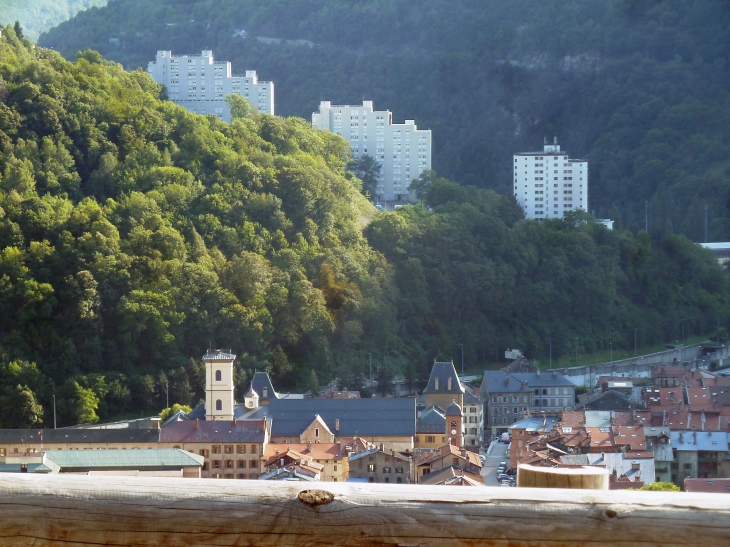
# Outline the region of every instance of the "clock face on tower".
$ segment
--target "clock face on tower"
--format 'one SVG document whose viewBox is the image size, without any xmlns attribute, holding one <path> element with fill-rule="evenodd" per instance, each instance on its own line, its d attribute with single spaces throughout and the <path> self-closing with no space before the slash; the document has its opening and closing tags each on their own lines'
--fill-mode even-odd
<svg viewBox="0 0 730 547">
<path fill-rule="evenodd" d="M 246 406 L 250 408 L 251 407 L 253 407 L 253 401 L 248 401 L 246 404 Z"/>
<path fill-rule="evenodd" d="M 452 435 L 456 435 L 457 431 L 454 429 L 452 429 L 451 433 Z"/>
</svg>

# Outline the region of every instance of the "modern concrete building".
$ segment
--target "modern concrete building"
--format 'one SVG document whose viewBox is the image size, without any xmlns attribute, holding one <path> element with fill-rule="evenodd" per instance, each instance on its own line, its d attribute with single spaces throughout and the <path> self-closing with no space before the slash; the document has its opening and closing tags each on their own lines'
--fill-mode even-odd
<svg viewBox="0 0 730 547">
<path fill-rule="evenodd" d="M 518 153 L 513 156 L 513 172 L 514 194 L 528 219 L 562 218 L 565 212 L 581 209 L 588 212 L 588 164 L 586 160 L 570 159 L 566 151 L 561 151 L 556 138 L 553 145 L 545 143 L 543 151 Z"/>
<path fill-rule="evenodd" d="M 423 171 L 431 169 L 431 131 L 418 129 L 414 120 L 407 120 L 402 124 L 393 124 L 391 111 L 373 111 L 373 101 L 363 101 L 363 105 L 331 105 L 330 101 L 322 101 L 319 106 L 319 112 L 312 113 L 312 124 L 319 129 L 325 129 L 342 136 L 350 142 L 353 158 L 358 159 L 365 155 L 373 157 L 381 166 L 381 174 L 377 189 L 377 199 L 407 201 L 415 198 L 409 194 L 408 188 L 414 178 L 418 178 Z"/>
<path fill-rule="evenodd" d="M 233 75 L 230 62 L 214 61 L 212 50 L 204 50 L 199 54 L 190 54 L 174 56 L 171 51 L 157 51 L 156 60 L 149 63 L 148 72 L 158 84 L 164 85 L 167 89 L 169 99 L 192 112 L 199 114 L 214 114 L 226 122 L 230 122 L 230 109 L 225 100 L 226 95 L 235 94 L 244 98 L 261 113 L 274 114 L 274 82 L 259 81 L 256 72 L 247 70 L 244 75 Z"/>
</svg>

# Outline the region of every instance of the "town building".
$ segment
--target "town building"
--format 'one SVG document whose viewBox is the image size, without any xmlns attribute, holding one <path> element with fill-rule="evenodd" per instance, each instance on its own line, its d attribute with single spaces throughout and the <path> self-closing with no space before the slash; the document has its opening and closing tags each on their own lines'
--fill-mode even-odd
<svg viewBox="0 0 730 547">
<path fill-rule="evenodd" d="M 709 479 L 691 478 L 685 478 L 684 483 L 684 488 L 686 492 L 720 493 L 730 494 L 730 478 Z"/>
<path fill-rule="evenodd" d="M 452 466 L 435 470 L 419 477 L 419 484 L 424 485 L 470 486 L 485 486 L 484 477 L 479 474 L 473 473 Z"/>
<path fill-rule="evenodd" d="M 4 463 L 6 457 L 50 450 L 60 450 L 67 451 L 74 450 L 125 449 L 130 450 L 159 448 L 159 429 L 128 429 L 124 428 L 106 429 L 86 429 L 64 428 L 62 429 L 0 429 L 0 463 Z"/>
<path fill-rule="evenodd" d="M 421 411 L 418 417 L 416 425 L 416 435 L 414 441 L 414 446 L 416 450 L 425 448 L 429 449 L 433 449 L 446 444 L 446 422 L 445 411 L 436 405 L 433 405 L 428 408 Z"/>
<path fill-rule="evenodd" d="M 322 101 L 319 106 L 319 111 L 312 114 L 312 124 L 319 129 L 325 129 L 342 136 L 350 143 L 353 159 L 359 159 L 366 155 L 375 159 L 381 167 L 380 178 L 377 185 L 377 199 L 382 200 L 415 201 L 415 196 L 410 194 L 408 188 L 413 180 L 419 177 L 423 171 L 431 169 L 431 131 L 417 128 L 414 120 L 407 120 L 402 124 L 393 124 L 391 111 L 374 111 L 373 101 L 363 101 L 363 105 L 333 105 L 328 101 Z"/>
<path fill-rule="evenodd" d="M 545 143 L 543 151 L 518 153 L 513 155 L 514 194 L 518 203 L 522 208 L 527 219 L 562 218 L 566 212 L 577 210 L 588 211 L 588 161 L 579 159 L 569 159 L 567 152 L 560 150 L 556 137 L 552 145 Z"/>
<path fill-rule="evenodd" d="M 214 420 L 210 421 L 195 419 L 197 420 L 180 420 L 165 424 L 160 431 L 160 446 L 177 448 L 197 454 L 204 458 L 201 474 L 201 478 L 257 479 L 264 469 L 261 460 L 265 447 L 269 441 L 270 423 L 264 419 L 254 420 Z"/>
<path fill-rule="evenodd" d="M 88 475 L 200 478 L 204 457 L 180 449 L 156 448 L 144 450 L 99 449 L 93 450 L 47 450 L 22 454 L 12 454 L 6 457 L 5 463 L 0 464 L 0 472 L 16 472 L 52 474 L 64 473 Z"/>
<path fill-rule="evenodd" d="M 204 50 L 199 54 L 172 55 L 172 51 L 157 51 L 156 59 L 148 64 L 148 72 L 157 83 L 165 86 L 170 100 L 194 113 L 206 115 L 213 114 L 230 123 L 230 107 L 225 101 L 226 96 L 233 94 L 243 97 L 261 113 L 274 115 L 274 82 L 259 81 L 255 71 L 247 70 L 244 75 L 233 75 L 230 62 L 214 61 L 212 50 Z"/>
<path fill-rule="evenodd" d="M 575 398 L 575 385 L 565 377 L 555 372 L 513 373 L 509 374 L 501 371 L 484 371 L 480 392 L 482 399 L 486 404 L 485 428 L 493 437 L 508 431 L 508 427 L 522 419 L 527 415 L 557 415 L 564 410 L 573 410 Z"/>
<path fill-rule="evenodd" d="M 347 455 L 346 448 L 341 442 L 333 443 L 318 443 L 309 442 L 305 443 L 270 443 L 265 447 L 264 460 L 263 464 L 266 471 L 271 472 L 277 469 L 288 469 L 292 466 L 299 466 L 303 463 L 314 464 L 321 467 L 318 480 L 333 482 L 344 482 L 348 475 L 347 466 Z"/>
<path fill-rule="evenodd" d="M 417 453 L 415 462 L 416 470 L 416 474 L 419 478 L 419 484 L 421 477 L 434 471 L 449 467 L 462 470 L 478 475 L 481 473 L 482 464 L 477 454 L 452 444 L 448 444 L 433 450 L 425 450 Z"/>
<path fill-rule="evenodd" d="M 414 479 L 412 454 L 405 454 L 392 450 L 386 450 L 382 447 L 355 453 L 350 455 L 348 460 L 349 466 L 349 474 L 348 481 L 356 482 L 365 480 L 377 483 L 398 483 L 409 484 L 415 482 Z"/>
<path fill-rule="evenodd" d="M 484 423 L 483 416 L 483 410 L 484 406 L 481 401 L 479 394 L 479 389 L 471 386 L 467 384 L 463 384 L 465 389 L 463 400 L 463 407 L 464 420 L 463 424 L 464 430 L 464 446 L 472 450 L 478 451 L 479 447 L 483 444 L 483 427 Z"/>
</svg>

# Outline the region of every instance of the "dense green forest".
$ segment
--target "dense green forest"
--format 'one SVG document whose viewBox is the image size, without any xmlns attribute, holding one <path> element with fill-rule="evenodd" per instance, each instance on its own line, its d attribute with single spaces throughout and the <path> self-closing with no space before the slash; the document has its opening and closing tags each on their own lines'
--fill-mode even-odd
<svg viewBox="0 0 730 547">
<path fill-rule="evenodd" d="M 44 35 L 40 41 L 73 59 L 77 51 L 92 47 L 129 68 L 146 67 L 160 48 L 183 54 L 211 48 L 218 59 L 232 60 L 235 72 L 256 68 L 262 78 L 275 81 L 277 113 L 308 118 L 322 99 L 338 104 L 358 104 L 364 97 L 394 112 L 396 122 L 408 118 L 434 131 L 434 170 L 455 181 L 505 193 L 511 189 L 511 153 L 540 149 L 544 138 L 556 137 L 572 156 L 590 160 L 590 208 L 598 217 L 609 217 L 635 233 L 644 227 L 647 209 L 651 236 L 680 232 L 695 241 L 704 241 L 706 205 L 709 241 L 728 241 L 730 236 L 730 3 L 716 0 L 428 0 L 417 2 L 394 0 L 115 0 L 104 8 L 87 11 Z M 310 40 L 313 47 L 262 43 L 257 37 Z M 235 29 L 245 29 L 247 37 L 234 36 Z M 110 37 L 119 38 L 119 45 L 109 44 Z"/>
<path fill-rule="evenodd" d="M 0 25 L 11 24 L 18 20 L 26 38 L 36 41 L 41 33 L 69 19 L 81 10 L 105 5 L 108 0 L 0 0 Z"/>
<path fill-rule="evenodd" d="M 227 124 L 214 117 L 197 116 L 161 98 L 162 89 L 143 71 L 128 72 L 92 51 L 80 52 L 75 63 L 18 38 L 10 25 L 0 40 L 0 409 L 0 427 L 52 424 L 52 396 L 56 395 L 59 425 L 161 410 L 169 402 L 196 405 L 204 389 L 201 356 L 210 346 L 234 349 L 239 395 L 254 370 L 269 370 L 279 390 L 304 389 L 338 376 L 346 387 L 358 386 L 371 358 L 381 385 L 400 373 L 412 381 L 427 376 L 434 358 L 454 358 L 463 343 L 467 363 L 485 363 L 508 347 L 521 347 L 529 357 L 544 357 L 550 337 L 554 355 L 597 348 L 630 346 L 635 327 L 643 344 L 664 341 L 686 333 L 707 333 L 726 323 L 730 291 L 727 277 L 710 253 L 678 234 L 652 240 L 645 232 L 609 231 L 584 214 L 542 223 L 524 220 L 513 198 L 474 186 L 461 185 L 428 171 L 413 184 L 424 205 L 403 207 L 394 213 L 379 213 L 362 197 L 360 181 L 346 169 L 351 157 L 345 139 L 313 128 L 306 120 L 248 113 Z"/>
</svg>

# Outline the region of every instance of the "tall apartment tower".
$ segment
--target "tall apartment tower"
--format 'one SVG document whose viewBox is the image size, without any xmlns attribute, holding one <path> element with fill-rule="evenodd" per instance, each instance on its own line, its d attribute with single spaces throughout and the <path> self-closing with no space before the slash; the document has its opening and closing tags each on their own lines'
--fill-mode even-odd
<svg viewBox="0 0 730 547">
<path fill-rule="evenodd" d="M 319 112 L 312 113 L 312 124 L 319 129 L 325 129 L 342 136 L 349 141 L 354 160 L 366 155 L 373 157 L 381 166 L 381 175 L 377 188 L 377 199 L 411 201 L 416 198 L 409 194 L 408 188 L 412 180 L 418 177 L 425 170 L 431 169 L 431 130 L 418 130 L 414 120 L 405 120 L 405 124 L 393 124 L 391 111 L 373 111 L 373 101 L 363 101 L 363 105 L 331 105 L 330 101 L 322 101 L 319 106 Z"/>
<path fill-rule="evenodd" d="M 588 211 L 588 164 L 586 160 L 569 159 L 567 152 L 561 152 L 556 137 L 552 145 L 545 143 L 543 151 L 519 153 L 514 155 L 514 193 L 517 201 L 524 211 L 526 218 L 531 219 L 562 218 L 565 212 L 580 209 Z"/>
<path fill-rule="evenodd" d="M 232 420 L 234 413 L 234 395 L 233 364 L 236 356 L 229 351 L 217 349 L 208 351 L 203 357 L 206 368 L 206 395 L 205 408 L 206 420 Z"/>
<path fill-rule="evenodd" d="M 157 51 L 156 60 L 149 63 L 148 72 L 158 84 L 166 86 L 169 99 L 192 112 L 199 114 L 214 114 L 226 122 L 230 122 L 230 109 L 225 100 L 226 95 L 235 94 L 242 96 L 261 113 L 274 114 L 274 82 L 259 81 L 255 71 L 246 71 L 245 75 L 232 75 L 230 62 L 214 62 L 212 50 L 204 50 L 199 54 L 173 56 L 171 51 Z"/>
</svg>

